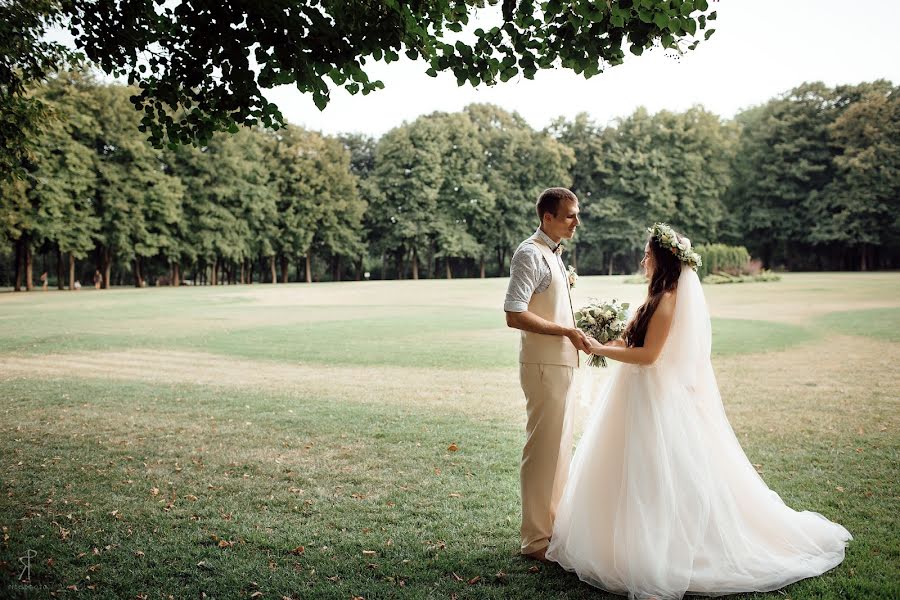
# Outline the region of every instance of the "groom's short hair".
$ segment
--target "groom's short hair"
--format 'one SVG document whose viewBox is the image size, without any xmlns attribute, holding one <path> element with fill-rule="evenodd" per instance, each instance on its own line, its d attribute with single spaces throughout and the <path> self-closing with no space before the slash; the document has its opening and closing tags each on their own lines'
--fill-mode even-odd
<svg viewBox="0 0 900 600">
<path fill-rule="evenodd" d="M 547 213 L 557 216 L 560 202 L 565 199 L 577 201 L 577 198 L 573 192 L 566 188 L 560 187 L 553 187 L 545 190 L 541 193 L 537 201 L 536 210 L 539 221 L 543 222 L 543 216 Z"/>
</svg>

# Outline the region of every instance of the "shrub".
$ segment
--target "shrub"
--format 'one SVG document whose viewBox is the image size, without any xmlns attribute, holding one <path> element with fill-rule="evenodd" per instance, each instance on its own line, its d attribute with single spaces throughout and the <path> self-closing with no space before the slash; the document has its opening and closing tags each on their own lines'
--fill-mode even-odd
<svg viewBox="0 0 900 600">
<path fill-rule="evenodd" d="M 730 246 L 723 244 L 707 244 L 698 246 L 694 249 L 702 256 L 702 265 L 698 271 L 698 276 L 703 280 L 709 275 L 715 273 L 723 273 L 736 276 L 751 273 L 751 258 L 746 248 L 742 246 Z"/>
</svg>

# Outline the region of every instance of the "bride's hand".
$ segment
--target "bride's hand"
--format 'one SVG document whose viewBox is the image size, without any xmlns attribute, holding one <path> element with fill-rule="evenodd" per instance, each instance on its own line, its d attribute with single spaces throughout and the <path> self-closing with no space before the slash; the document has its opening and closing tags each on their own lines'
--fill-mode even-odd
<svg viewBox="0 0 900 600">
<path fill-rule="evenodd" d="M 590 337 L 588 347 L 588 353 L 594 355 L 601 355 L 604 346 L 599 341 L 592 337 Z"/>
</svg>

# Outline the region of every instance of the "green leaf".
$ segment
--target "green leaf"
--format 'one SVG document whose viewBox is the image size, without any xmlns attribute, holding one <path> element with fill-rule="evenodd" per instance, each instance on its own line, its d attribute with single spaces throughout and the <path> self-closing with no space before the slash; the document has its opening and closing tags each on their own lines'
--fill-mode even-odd
<svg viewBox="0 0 900 600">
<path fill-rule="evenodd" d="M 635 44 L 634 44 L 630 46 L 630 52 L 635 55 L 640 56 L 643 52 L 643 46 Z"/>
<path fill-rule="evenodd" d="M 684 21 L 683 26 L 686 32 L 690 34 L 690 35 L 694 35 L 696 31 L 696 23 L 693 19 L 688 19 Z"/>
<path fill-rule="evenodd" d="M 704 39 L 708 40 L 711 36 L 715 33 L 716 29 L 710 29 L 705 32 Z"/>
</svg>

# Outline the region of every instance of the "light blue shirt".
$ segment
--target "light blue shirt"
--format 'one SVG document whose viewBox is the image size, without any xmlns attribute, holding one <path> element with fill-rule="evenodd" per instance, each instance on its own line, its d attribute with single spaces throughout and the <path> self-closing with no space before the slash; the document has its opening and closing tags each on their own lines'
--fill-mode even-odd
<svg viewBox="0 0 900 600">
<path fill-rule="evenodd" d="M 526 240 L 519 245 L 511 258 L 510 271 L 510 278 L 504 304 L 504 311 L 511 312 L 525 312 L 533 294 L 540 293 L 548 288 L 552 280 L 550 266 L 543 254 L 535 245 Z M 539 228 L 535 233 L 553 250 L 557 247 L 556 243 Z M 556 259 L 563 274 L 566 270 L 561 258 L 558 254 Z"/>
</svg>

